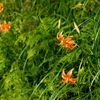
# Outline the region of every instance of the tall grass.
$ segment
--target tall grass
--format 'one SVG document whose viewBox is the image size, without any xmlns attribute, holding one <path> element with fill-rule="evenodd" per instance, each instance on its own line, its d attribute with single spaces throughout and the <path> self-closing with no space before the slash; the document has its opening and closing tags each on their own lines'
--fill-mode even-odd
<svg viewBox="0 0 100 100">
<path fill-rule="evenodd" d="M 11 29 L 5 32 L 0 29 L 0 100 L 99 100 L 100 98 L 100 79 L 99 81 L 100 75 L 100 53 L 99 48 L 100 48 L 99 44 L 100 28 L 100 4 L 99 0 L 42 0 L 4 0 L 0 2 L 4 5 L 4 10 L 0 14 L 0 21 L 3 25 L 4 20 L 11 22 Z M 60 42 L 56 37 L 57 33 L 63 31 L 64 38 L 69 35 L 73 35 L 72 39 L 78 46 L 71 50 L 55 44 Z M 65 67 L 66 74 L 70 69 L 74 68 L 73 72 L 72 77 L 78 78 L 78 81 L 73 85 L 69 83 L 67 84 L 62 81 L 62 71 Z M 75 21 L 80 30 L 80 34 L 76 31 L 74 25 Z M 58 23 L 60 18 L 61 22 L 61 26 L 58 30 Z"/>
</svg>

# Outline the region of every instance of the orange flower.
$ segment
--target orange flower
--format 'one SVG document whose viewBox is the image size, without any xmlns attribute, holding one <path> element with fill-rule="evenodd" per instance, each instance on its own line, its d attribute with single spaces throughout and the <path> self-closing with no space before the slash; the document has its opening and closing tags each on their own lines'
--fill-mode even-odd
<svg viewBox="0 0 100 100">
<path fill-rule="evenodd" d="M 5 31 L 10 29 L 10 23 L 9 21 L 7 25 L 5 19 L 4 21 L 4 25 L 0 24 L 1 30 Z"/>
<path fill-rule="evenodd" d="M 3 8 L 3 4 L 0 3 L 0 12 L 2 12 Z"/>
<path fill-rule="evenodd" d="M 76 23 L 74 22 L 75 29 L 76 29 L 79 34 L 80 32 L 80 31 Z"/>
<path fill-rule="evenodd" d="M 67 47 L 71 49 L 73 49 L 78 45 L 74 45 L 74 41 L 72 40 L 71 42 L 71 38 L 74 36 L 69 36 L 68 34 L 68 37 L 64 39 L 62 34 L 63 32 L 62 30 L 61 34 L 59 31 L 57 34 L 57 39 L 61 41 L 61 43 L 60 44 L 56 43 L 54 44 L 61 45 L 66 45 L 63 47 Z M 59 33 L 60 33 L 60 34 L 59 35 Z"/>
<path fill-rule="evenodd" d="M 62 75 L 63 80 L 64 78 L 63 82 L 69 83 L 68 82 L 72 84 L 73 84 L 79 79 L 77 78 L 71 78 L 73 69 L 70 70 L 67 74 L 67 76 L 65 73 L 63 68 Z"/>
</svg>

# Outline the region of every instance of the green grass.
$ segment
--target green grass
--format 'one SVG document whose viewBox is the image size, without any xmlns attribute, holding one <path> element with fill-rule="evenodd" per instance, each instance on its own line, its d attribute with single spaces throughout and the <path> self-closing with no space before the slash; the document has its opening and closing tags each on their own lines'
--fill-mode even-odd
<svg viewBox="0 0 100 100">
<path fill-rule="evenodd" d="M 100 0 L 0 0 L 4 7 L 4 10 L 0 14 L 0 23 L 3 24 L 3 21 L 11 22 L 11 29 L 5 32 L 0 29 L 0 100 L 100 100 L 100 79 L 99 81 L 100 75 L 100 44 L 99 46 L 100 40 L 99 41 L 100 33 Z M 64 38 L 69 35 L 73 35 L 72 39 L 78 46 L 72 50 L 65 48 L 65 49 L 59 46 L 54 43 L 61 43 L 56 37 L 57 33 L 63 31 Z M 78 77 L 78 81 L 73 85 L 69 83 L 67 84 L 62 82 L 62 71 L 65 67 L 65 74 L 71 69 L 74 68 L 72 76 L 74 78 Z M 80 34 L 76 31 L 74 25 L 74 21 L 78 26 L 81 32 Z M 62 28 L 58 29 L 58 24 L 60 18 L 61 20 L 61 27 Z"/>
</svg>

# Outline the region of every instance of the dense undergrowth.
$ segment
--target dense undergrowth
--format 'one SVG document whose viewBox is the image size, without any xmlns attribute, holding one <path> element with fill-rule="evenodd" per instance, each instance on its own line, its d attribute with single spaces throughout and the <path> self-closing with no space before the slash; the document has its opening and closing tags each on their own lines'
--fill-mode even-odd
<svg viewBox="0 0 100 100">
<path fill-rule="evenodd" d="M 100 98 L 100 69 L 100 48 L 99 44 L 100 42 L 99 38 L 100 34 L 100 0 L 0 0 L 4 7 L 3 11 L 0 14 L 0 21 L 2 24 L 4 20 L 11 22 L 11 26 L 10 30 L 6 31 L 0 30 L 0 100 L 99 100 Z M 73 35 L 73 40 L 78 46 L 71 50 L 60 46 L 55 44 L 59 42 L 56 37 L 57 33 L 63 31 L 64 38 L 69 35 Z M 67 84 L 62 81 L 62 71 L 65 67 L 66 74 L 70 69 L 74 68 L 72 76 L 79 79 L 73 85 L 69 83 Z M 74 26 L 74 22 L 76 22 L 80 30 L 80 34 L 76 31 Z M 61 26 L 58 30 L 58 23 L 60 18 L 61 22 Z"/>
</svg>

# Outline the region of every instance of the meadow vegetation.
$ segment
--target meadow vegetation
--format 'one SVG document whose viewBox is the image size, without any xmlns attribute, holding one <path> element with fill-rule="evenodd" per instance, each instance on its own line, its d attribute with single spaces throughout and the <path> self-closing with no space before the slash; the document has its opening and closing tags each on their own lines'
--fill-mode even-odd
<svg viewBox="0 0 100 100">
<path fill-rule="evenodd" d="M 0 4 L 3 4 L 3 9 L 0 13 L 0 25 L 4 25 L 4 19 L 7 23 L 6 28 L 2 26 L 0 29 L 0 100 L 100 100 L 100 50 L 99 52 L 100 46 L 99 47 L 100 39 L 99 41 L 100 31 L 100 0 L 0 0 Z M 72 36 L 68 43 L 73 41 L 76 46 L 72 49 L 68 47 L 67 43 L 58 45 L 60 43 L 62 43 L 57 37 L 57 33 L 63 31 L 63 42 L 68 36 Z M 74 68 L 71 78 L 76 78 L 75 84 L 70 84 L 70 81 L 64 82 L 62 75 L 62 71 L 64 70 L 66 74 Z M 75 22 L 81 32 L 77 31 L 75 27 Z M 58 27 L 60 20 L 61 22 L 60 26 Z"/>
</svg>

